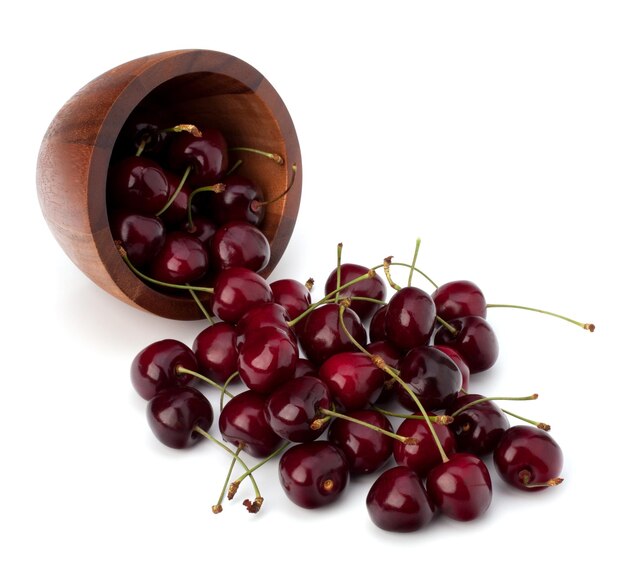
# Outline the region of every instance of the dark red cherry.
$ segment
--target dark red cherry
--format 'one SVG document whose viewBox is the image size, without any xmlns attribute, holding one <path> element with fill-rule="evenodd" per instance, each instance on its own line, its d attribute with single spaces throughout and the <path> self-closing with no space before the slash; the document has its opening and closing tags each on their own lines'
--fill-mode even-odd
<svg viewBox="0 0 626 563">
<path fill-rule="evenodd" d="M 267 400 L 265 412 L 268 421 L 274 432 L 287 440 L 294 442 L 306 442 L 315 440 L 324 432 L 325 428 L 311 429 L 311 425 L 318 417 L 319 409 L 330 409 L 332 402 L 330 392 L 326 384 L 318 378 L 305 375 L 287 382 L 272 393 Z"/>
<path fill-rule="evenodd" d="M 433 347 L 443 352 L 451 358 L 454 362 L 458 368 L 461 373 L 462 379 L 462 388 L 465 392 L 469 392 L 469 386 L 470 372 L 469 368 L 466 363 L 457 351 L 447 346 L 437 344 Z"/>
<path fill-rule="evenodd" d="M 398 428 L 397 433 L 402 436 L 410 437 L 415 440 L 415 444 L 404 444 L 396 440 L 393 445 L 393 454 L 396 461 L 399 465 L 407 466 L 424 478 L 432 468 L 441 463 L 442 458 L 426 422 L 418 419 L 405 419 Z M 433 427 L 441 443 L 445 453 L 449 455 L 455 452 L 455 442 L 453 433 L 447 426 L 433 423 Z"/>
<path fill-rule="evenodd" d="M 165 229 L 162 221 L 158 218 L 127 212 L 118 212 L 113 215 L 110 225 L 113 238 L 120 241 L 132 264 L 138 267 L 145 265 L 161 250 L 165 242 Z"/>
<path fill-rule="evenodd" d="M 445 320 L 450 320 L 461 317 L 470 316 L 479 316 L 485 318 L 487 313 L 486 301 L 482 292 L 478 286 L 472 282 L 465 280 L 459 280 L 446 283 L 440 286 L 432 293 L 432 297 L 435 303 L 437 311 L 437 315 Z"/>
<path fill-rule="evenodd" d="M 340 293 L 340 297 L 366 297 L 384 301 L 386 294 L 386 287 L 381 277 L 377 273 L 374 276 L 343 289 Z M 369 272 L 369 268 L 355 264 L 348 263 L 340 265 L 340 285 L 347 283 Z M 360 319 L 364 322 L 370 318 L 379 306 L 378 304 L 366 301 L 353 300 L 350 305 L 351 309 L 356 312 Z M 328 294 L 337 289 L 338 284 L 337 279 L 337 268 L 330 273 L 325 284 L 325 294 Z"/>
<path fill-rule="evenodd" d="M 213 266 L 220 269 L 225 269 L 233 267 L 244 267 L 257 272 L 261 270 L 269 263 L 270 255 L 270 245 L 265 235 L 253 225 L 242 221 L 234 221 L 221 226 L 216 232 L 211 241 L 211 261 Z"/>
<path fill-rule="evenodd" d="M 382 341 L 387 340 L 385 328 L 385 318 L 387 310 L 387 305 L 383 305 L 375 311 L 371 319 L 369 327 L 369 332 L 370 342 Z"/>
<path fill-rule="evenodd" d="M 383 530 L 397 532 L 412 532 L 418 530 L 428 524 L 433 519 L 434 511 L 432 503 L 427 495 L 421 480 L 415 472 L 404 466 L 397 466 L 389 469 L 380 475 L 369 490 L 366 500 L 366 504 L 369 515 L 373 523 Z"/>
<path fill-rule="evenodd" d="M 203 245 L 208 253 L 210 248 L 210 242 L 217 229 L 216 225 L 210 220 L 201 216 L 193 216 L 193 227 L 186 222 L 184 230 L 188 233 L 196 237 Z"/>
<path fill-rule="evenodd" d="M 350 340 L 339 323 L 339 304 L 332 303 L 319 307 L 311 312 L 304 320 L 305 324 L 299 335 L 302 348 L 306 356 L 315 364 L 320 365 L 330 357 L 335 354 L 346 351 L 354 351 L 355 347 Z M 348 331 L 361 345 L 365 345 L 367 336 L 364 328 L 357 314 L 349 308 L 344 311 L 343 320 Z"/>
<path fill-rule="evenodd" d="M 253 457 L 264 458 L 276 450 L 282 440 L 270 427 L 264 414 L 266 397 L 250 390 L 238 394 L 228 401 L 222 410 L 219 417 L 219 429 L 224 439 L 238 447 Z"/>
<path fill-rule="evenodd" d="M 168 165 L 176 173 L 182 175 L 188 166 L 193 167 L 188 178 L 190 184 L 197 187 L 214 184 L 226 173 L 228 166 L 228 155 L 227 144 L 223 136 L 217 129 L 204 129 L 201 137 L 197 137 L 187 132 L 180 132 L 173 136 L 168 152 Z"/>
<path fill-rule="evenodd" d="M 337 418 L 331 423 L 328 432 L 328 440 L 341 448 L 346 457 L 352 474 L 367 474 L 375 471 L 384 465 L 391 455 L 393 447 L 393 438 L 354 422 L 343 419 Z M 393 432 L 392 425 L 384 415 L 376 411 L 368 410 L 357 410 L 346 413 L 351 417 L 373 425 L 389 432 Z"/>
<path fill-rule="evenodd" d="M 298 350 L 291 337 L 284 331 L 272 326 L 261 328 L 246 336 L 239 350 L 238 364 L 239 377 L 248 388 L 262 394 L 270 393 L 284 383 L 293 378 L 298 354 Z"/>
<path fill-rule="evenodd" d="M 366 346 L 366 349 L 370 354 L 381 357 L 387 365 L 396 370 L 403 354 L 387 341 L 380 340 L 371 343 Z M 396 381 L 392 376 L 385 373 L 385 381 L 382 392 L 376 402 L 380 404 L 389 400 L 395 396 L 395 392 Z"/>
<path fill-rule="evenodd" d="M 296 280 L 290 279 L 280 279 L 269 284 L 274 296 L 274 301 L 284 307 L 290 320 L 294 319 L 306 310 L 311 304 L 311 296 L 310 291 L 306 285 Z"/>
<path fill-rule="evenodd" d="M 333 401 L 339 410 L 355 410 L 364 408 L 378 399 L 381 393 L 385 379 L 385 373 L 373 364 L 369 356 L 361 352 L 343 352 L 334 355 L 327 359 L 319 368 L 319 378 L 327 384 L 330 390 Z"/>
<path fill-rule="evenodd" d="M 444 353 L 431 346 L 419 346 L 409 351 L 399 364 L 400 377 L 412 390 L 426 409 L 435 410 L 446 408 L 457 396 L 461 388 L 462 376 L 455 363 Z M 396 385 L 399 400 L 402 405 L 409 410 L 413 410 L 417 408 L 414 400 L 402 385 Z"/>
<path fill-rule="evenodd" d="M 560 476 L 563 466 L 563 456 L 561 448 L 551 436 L 545 431 L 533 426 L 516 425 L 508 429 L 502 437 L 494 452 L 494 462 L 498 473 L 505 482 L 521 490 L 532 492 L 544 489 L 551 485 L 555 485 L 561 482 Z"/>
<path fill-rule="evenodd" d="M 122 144 L 121 148 L 124 154 L 136 153 L 141 146 L 143 155 L 149 153 L 152 155 L 161 151 L 168 134 L 165 130 L 166 125 L 157 108 L 149 108 L 149 111 L 145 109 L 135 110 L 125 123 L 119 135 L 118 140 Z"/>
<path fill-rule="evenodd" d="M 208 268 L 208 259 L 206 251 L 199 240 L 191 235 L 175 231 L 167 234 L 162 248 L 152 261 L 150 265 L 150 272 L 152 277 L 160 281 L 177 284 L 182 284 L 195 281 L 206 275 Z"/>
<path fill-rule="evenodd" d="M 227 380 L 229 376 L 237 370 L 238 351 L 237 346 L 237 331 L 230 325 L 223 322 L 217 322 L 201 331 L 194 340 L 193 348 L 200 369 L 204 375 L 216 382 L 223 383 Z"/>
<path fill-rule="evenodd" d="M 294 374 L 294 378 L 305 376 L 318 377 L 318 369 L 313 363 L 308 360 L 304 358 L 298 358 L 295 369 Z"/>
<path fill-rule="evenodd" d="M 296 337 L 288 323 L 289 319 L 285 309 L 280 305 L 276 303 L 264 303 L 253 307 L 246 312 L 237 323 L 236 328 L 238 336 L 238 347 L 244 341 L 247 335 L 253 334 L 258 330 L 265 327 L 273 327 L 278 328 L 287 333 L 296 348 L 298 344 Z"/>
<path fill-rule="evenodd" d="M 451 455 L 448 461 L 437 466 L 429 472 L 426 482 L 426 490 L 435 507 L 442 513 L 448 517 L 460 521 L 468 521 L 476 519 L 484 513 L 491 504 L 492 494 L 492 485 L 490 476 L 487 468 L 480 458 L 470 454 L 460 453 Z"/>
<path fill-rule="evenodd" d="M 260 304 L 272 302 L 272 292 L 265 279 L 249 269 L 236 267 L 221 271 L 215 280 L 213 298 L 213 312 L 222 320 L 229 323 L 237 323 L 248 310 Z"/>
<path fill-rule="evenodd" d="M 213 420 L 213 411 L 209 402 L 201 392 L 191 387 L 172 387 L 163 390 L 153 397 L 148 404 L 147 412 L 149 425 L 156 437 L 164 444 L 172 448 L 182 449 L 193 445 L 202 439 L 202 435 L 193 429 L 197 426 L 206 432 L 211 427 Z"/>
<path fill-rule="evenodd" d="M 232 175 L 223 180 L 225 187 L 221 193 L 216 194 L 212 201 L 211 210 L 212 216 L 218 225 L 225 224 L 232 221 L 245 221 L 256 226 L 261 224 L 265 215 L 265 205 L 257 205 L 253 202 L 262 202 L 264 198 L 262 190 L 249 179 L 238 175 Z"/>
<path fill-rule="evenodd" d="M 156 214 L 167 202 L 169 189 L 166 175 L 162 168 L 155 162 L 146 158 L 133 156 L 125 159 L 115 164 L 110 168 L 107 180 L 107 188 L 109 197 L 114 206 L 125 210 L 150 216 Z"/>
<path fill-rule="evenodd" d="M 160 217 L 170 229 L 182 228 L 188 222 L 188 208 L 191 194 L 193 189 L 187 181 L 167 208 L 160 216 Z M 168 202 L 173 197 L 176 192 L 182 179 L 168 171 L 164 171 L 168 181 Z"/>
<path fill-rule="evenodd" d="M 499 351 L 499 346 L 495 333 L 492 328 L 484 318 L 476 316 L 470 316 L 448 321 L 456 331 L 455 335 L 443 325 L 438 328 L 435 335 L 435 344 L 448 346 L 458 352 L 469 367 L 471 374 L 487 370 L 495 364 Z"/>
<path fill-rule="evenodd" d="M 385 332 L 389 341 L 401 350 L 407 351 L 414 347 L 428 344 L 435 325 L 436 315 L 435 305 L 430 295 L 417 287 L 405 287 L 396 292 L 389 301 L 384 324 Z"/>
<path fill-rule="evenodd" d="M 191 349 L 182 342 L 172 339 L 167 339 L 149 344 L 134 357 L 130 372 L 132 385 L 140 396 L 149 401 L 159 392 L 164 389 L 177 386 L 187 386 L 194 376 L 188 374 L 180 374 L 176 371 L 178 366 L 194 371 L 198 369 L 196 359 Z"/>
<path fill-rule="evenodd" d="M 509 420 L 498 406 L 493 401 L 484 401 L 470 407 L 454 416 L 454 420 L 449 426 L 454 433 L 458 452 L 472 453 L 477 456 L 482 456 L 492 453 L 500 440 L 510 425 Z M 446 414 L 452 415 L 459 409 L 472 402 L 485 398 L 481 395 L 475 394 L 458 395 L 458 397 L 447 407 Z"/>
<path fill-rule="evenodd" d="M 279 472 L 280 482 L 288 498 L 297 505 L 306 508 L 315 508 L 329 504 L 337 500 L 347 485 L 349 480 L 348 464 L 342 451 L 334 445 L 326 441 L 318 441 L 295 445 L 282 455 L 279 465 Z"/>
</svg>

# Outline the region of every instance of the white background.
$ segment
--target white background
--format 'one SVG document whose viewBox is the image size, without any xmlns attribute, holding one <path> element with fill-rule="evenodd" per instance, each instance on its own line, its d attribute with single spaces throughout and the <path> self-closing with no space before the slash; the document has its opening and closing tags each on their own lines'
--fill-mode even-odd
<svg viewBox="0 0 626 563">
<path fill-rule="evenodd" d="M 237 561 L 267 555 L 309 561 L 355 557 L 463 561 L 543 561 L 575 555 L 600 559 L 621 548 L 619 523 L 623 510 L 624 284 L 623 192 L 626 176 L 626 11 L 623 3 L 598 1 L 454 2 L 397 2 L 226 2 L 133 2 L 11 4 L 3 10 L 0 154 L 2 158 L 2 355 L 0 501 L 0 560 L 5 561 L 184 561 L 214 559 L 221 550 Z M 423 238 L 418 264 L 438 282 L 466 278 L 480 284 L 490 303 L 507 302 L 548 308 L 598 325 L 594 335 L 556 319 L 510 310 L 491 311 L 489 317 L 499 336 L 502 356 L 493 370 L 474 379 L 473 391 L 512 395 L 539 392 L 539 401 L 509 407 L 550 423 L 565 455 L 564 484 L 536 496 L 509 490 L 494 476 L 494 501 L 487 515 L 465 525 L 441 518 L 417 534 L 384 534 L 369 522 L 364 501 L 371 479 L 355 480 L 337 505 L 309 512 L 290 504 L 279 488 L 275 463 L 257 474 L 266 502 L 260 515 L 252 516 L 235 500 L 217 517 L 211 513 L 229 462 L 224 453 L 208 443 L 186 452 L 168 450 L 154 440 L 145 422 L 144 403 L 131 389 L 127 370 L 134 355 L 152 340 L 174 337 L 190 344 L 204 323 L 167 321 L 129 308 L 101 291 L 77 270 L 54 241 L 41 215 L 34 186 L 38 145 L 55 113 L 72 94 L 92 78 L 121 63 L 143 55 L 178 48 L 206 48 L 235 54 L 260 70 L 281 94 L 296 125 L 303 154 L 304 184 L 301 211 L 289 249 L 271 279 L 316 277 L 320 286 L 335 263 L 335 244 L 344 242 L 344 260 L 373 265 L 389 254 L 410 261 L 416 236 Z M 242 486 L 239 501 L 252 493 Z"/>
</svg>

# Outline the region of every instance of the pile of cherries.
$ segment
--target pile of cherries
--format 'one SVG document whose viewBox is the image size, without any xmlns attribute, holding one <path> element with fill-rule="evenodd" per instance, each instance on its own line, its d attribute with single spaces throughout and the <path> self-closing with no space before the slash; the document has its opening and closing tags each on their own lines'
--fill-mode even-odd
<svg viewBox="0 0 626 563">
<path fill-rule="evenodd" d="M 561 483 L 562 452 L 544 424 L 524 419 L 529 424 L 510 426 L 508 415 L 495 401 L 469 391 L 471 375 L 492 368 L 498 357 L 498 339 L 486 319 L 488 306 L 480 289 L 469 281 L 455 281 L 436 287 L 432 294 L 412 285 L 417 250 L 412 265 L 393 263 L 391 257 L 372 267 L 342 262 L 339 244 L 337 266 L 326 279 L 324 298 L 312 303 L 312 282 L 281 279 L 270 284 L 257 273 L 269 260 L 269 246 L 258 228 L 263 219 L 263 194 L 244 178 L 233 176 L 227 169 L 227 145 L 219 132 L 205 129 L 200 137 L 179 128 L 165 131 L 143 125 L 136 155 L 118 160 L 111 169 L 109 184 L 112 230 L 132 271 L 156 287 L 212 293 L 205 313 L 209 324 L 196 337 L 191 348 L 175 338 L 154 342 L 139 352 L 131 364 L 131 381 L 138 394 L 148 401 L 148 422 L 157 439 L 171 448 L 187 448 L 206 438 L 229 452 L 233 460 L 214 512 L 220 513 L 224 496 L 233 499 L 241 482 L 250 478 L 256 498 L 243 501 L 249 512 L 258 512 L 264 502 L 253 474 L 258 467 L 279 455 L 278 476 L 288 498 L 301 507 L 314 508 L 337 501 L 353 475 L 376 474 L 365 503 L 372 522 L 384 530 L 406 532 L 420 529 L 438 513 L 460 521 L 474 520 L 486 511 L 492 500 L 492 479 L 482 458 L 491 455 L 500 478 L 519 490 L 535 492 Z M 390 269 L 408 268 L 408 283 L 404 288 L 393 281 Z M 209 393 L 219 402 L 218 426 L 221 440 L 209 433 L 215 417 Z M 228 387 L 237 378 L 246 390 L 234 395 Z M 151 150 L 169 169 L 141 155 Z M 240 453 L 261 460 L 251 468 Z M 243 468 L 240 476 L 230 481 L 235 463 Z M 592 331 L 594 326 L 565 319 Z M 395 431 L 391 419 L 402 418 Z M 394 294 L 386 300 L 389 286 Z"/>
</svg>

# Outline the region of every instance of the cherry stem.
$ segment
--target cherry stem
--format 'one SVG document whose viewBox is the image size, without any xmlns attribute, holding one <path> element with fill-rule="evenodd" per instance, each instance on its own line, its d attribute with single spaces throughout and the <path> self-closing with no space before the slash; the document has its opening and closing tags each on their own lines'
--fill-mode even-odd
<svg viewBox="0 0 626 563">
<path fill-rule="evenodd" d="M 283 164 L 284 160 L 281 156 L 275 153 L 268 152 L 253 148 L 247 147 L 232 147 L 228 149 L 231 151 L 242 151 L 249 152 L 263 156 L 272 160 L 278 164 Z"/>
<path fill-rule="evenodd" d="M 363 301 L 375 303 L 381 305 L 387 305 L 386 301 L 374 298 L 358 296 L 350 296 L 349 299 L 351 301 Z M 335 301 L 333 298 L 326 300 L 326 303 L 334 303 Z M 339 300 L 348 299 L 347 297 L 345 298 L 339 296 Z"/>
<path fill-rule="evenodd" d="M 458 330 L 451 325 L 446 321 L 444 319 L 437 315 L 436 320 L 449 331 L 452 335 L 456 335 L 458 331 Z"/>
<path fill-rule="evenodd" d="M 339 298 L 339 289 L 341 286 L 341 260 L 343 245 L 340 241 L 337 246 L 337 267 L 336 272 L 337 280 L 336 287 L 337 291 L 334 298 L 334 302 L 338 304 Z"/>
<path fill-rule="evenodd" d="M 413 274 L 415 270 L 415 265 L 417 257 L 421 243 L 421 239 L 417 237 L 413 258 L 411 263 L 411 267 L 409 275 L 408 280 L 407 286 L 411 286 Z"/>
<path fill-rule="evenodd" d="M 173 133 L 187 132 L 198 138 L 202 137 L 202 133 L 196 125 L 190 124 L 178 124 L 178 125 L 168 128 L 162 130 L 162 132 L 175 132 Z"/>
<path fill-rule="evenodd" d="M 384 415 L 393 417 L 407 419 L 424 420 L 424 416 L 420 415 L 401 413 L 394 412 L 386 410 L 376 406 L 371 406 L 374 410 Z M 428 417 L 433 423 L 443 425 L 447 425 L 451 424 L 454 420 L 453 416 L 445 415 L 433 415 Z"/>
<path fill-rule="evenodd" d="M 505 409 L 501 408 L 502 412 L 535 426 L 547 432 L 551 430 L 551 426 L 548 424 L 542 422 L 538 422 L 521 416 Z"/>
<path fill-rule="evenodd" d="M 189 291 L 196 304 L 203 314 L 208 321 L 211 326 L 214 322 L 210 315 L 194 291 L 189 284 L 186 284 L 189 289 Z"/>
<path fill-rule="evenodd" d="M 212 508 L 213 513 L 216 514 L 222 512 L 222 502 L 226 493 L 227 488 L 236 462 L 238 460 L 234 456 L 230 464 L 220 495 L 216 504 Z M 242 446 L 240 444 L 236 451 L 236 455 L 238 456 L 242 450 Z"/>
<path fill-rule="evenodd" d="M 187 228 L 188 232 L 192 233 L 195 231 L 195 227 L 193 223 L 192 212 L 192 201 L 196 194 L 201 193 L 209 192 L 218 193 L 222 193 L 225 189 L 226 185 L 222 183 L 218 183 L 213 185 L 200 187 L 191 192 L 188 199 L 187 211 L 187 215 L 188 223 Z"/>
<path fill-rule="evenodd" d="M 267 201 L 263 201 L 253 200 L 250 205 L 251 209 L 255 212 L 259 210 L 262 206 L 269 205 L 276 202 L 285 197 L 294 185 L 297 169 L 296 164 L 292 164 L 292 174 L 288 186 L 284 191 L 274 198 Z"/>
<path fill-rule="evenodd" d="M 188 374 L 193 376 L 220 390 L 222 393 L 227 395 L 232 399 L 233 395 L 225 389 L 225 386 L 220 385 L 216 382 L 197 372 L 186 368 L 182 366 L 178 365 L 176 368 L 176 372 L 179 374 Z"/>
<path fill-rule="evenodd" d="M 287 447 L 292 444 L 289 442 L 285 442 L 265 458 L 252 467 L 248 469 L 234 481 L 230 485 L 227 499 L 232 500 L 238 489 L 241 482 L 255 471 L 266 463 L 273 458 L 277 456 L 284 451 Z"/>
<path fill-rule="evenodd" d="M 230 176 L 243 162 L 240 158 L 239 160 L 237 160 L 233 166 L 227 171 L 226 176 Z"/>
<path fill-rule="evenodd" d="M 180 181 L 178 186 L 170 198 L 162 208 L 156 214 L 157 218 L 161 215 L 171 206 L 174 201 L 178 196 L 183 187 L 184 183 L 185 183 L 190 172 L 191 172 L 192 166 L 188 166 L 185 171 Z"/>
<path fill-rule="evenodd" d="M 312 291 L 314 284 L 314 280 L 311 276 L 304 284 L 307 289 L 309 292 Z"/>
<path fill-rule="evenodd" d="M 144 150 L 146 146 L 148 138 L 149 138 L 148 135 L 143 135 L 141 141 L 135 154 L 136 157 L 140 157 Z"/>
<path fill-rule="evenodd" d="M 386 266 L 401 266 L 414 269 L 414 271 L 418 273 L 428 281 L 436 288 L 439 286 L 427 275 L 421 270 L 409 264 L 401 262 L 389 262 Z M 377 270 L 385 267 L 385 263 L 372 267 L 372 270 Z"/>
<path fill-rule="evenodd" d="M 175 289 L 190 290 L 211 293 L 215 292 L 213 288 L 202 287 L 169 283 L 154 279 L 141 272 L 133 265 L 128 257 L 127 253 L 120 241 L 115 241 L 119 253 L 130 269 L 139 277 L 151 283 L 158 285 Z"/>
<path fill-rule="evenodd" d="M 536 393 L 529 396 L 519 397 L 483 397 L 470 402 L 453 412 L 451 416 L 455 417 L 466 410 L 478 404 L 489 401 L 505 400 L 516 401 L 524 401 L 535 400 L 539 397 Z"/>
<path fill-rule="evenodd" d="M 390 266 L 392 262 L 392 256 L 388 256 L 390 257 L 385 258 L 383 262 L 383 267 L 385 275 L 390 286 L 397 291 L 403 288 L 397 284 L 391 279 L 390 270 Z"/>
<path fill-rule="evenodd" d="M 564 479 L 560 477 L 553 478 L 541 483 L 531 483 L 529 482 L 532 477 L 530 471 L 526 470 L 521 470 L 518 475 L 519 478 L 522 485 L 528 488 L 549 487 L 556 486 L 562 483 Z"/>
<path fill-rule="evenodd" d="M 223 410 L 224 395 L 227 394 L 232 398 L 234 396 L 226 391 L 227 387 L 232 381 L 234 379 L 238 376 L 239 376 L 239 371 L 235 371 L 228 377 L 224 383 L 222 392 L 220 395 L 220 402 L 219 400 L 220 407 L 220 411 Z"/>
<path fill-rule="evenodd" d="M 592 323 L 586 323 L 580 322 L 565 316 L 544 310 L 535 308 L 517 305 L 503 304 L 487 304 L 486 307 L 489 308 L 511 308 L 525 310 L 539 313 L 556 317 L 576 325 L 590 332 L 594 332 L 596 326 Z"/>
</svg>

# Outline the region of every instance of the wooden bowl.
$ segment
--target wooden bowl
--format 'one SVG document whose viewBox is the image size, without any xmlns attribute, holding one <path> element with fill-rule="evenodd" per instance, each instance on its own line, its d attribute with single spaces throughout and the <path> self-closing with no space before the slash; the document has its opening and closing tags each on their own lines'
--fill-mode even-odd
<svg viewBox="0 0 626 563">
<path fill-rule="evenodd" d="M 71 260 L 97 285 L 126 303 L 161 316 L 174 319 L 199 319 L 203 315 L 191 297 L 169 295 L 147 285 L 130 271 L 116 249 L 109 225 L 106 202 L 107 175 L 115 143 L 128 117 L 137 107 L 157 108 L 174 123 L 196 123 L 220 129 L 231 146 L 244 145 L 280 154 L 286 162 L 282 165 L 258 155 L 242 154 L 243 164 L 238 171 L 255 181 L 263 190 L 268 200 L 283 192 L 290 181 L 292 164 L 298 166 L 294 185 L 285 197 L 269 206 L 261 228 L 271 244 L 271 261 L 261 274 L 267 276 L 282 256 L 293 230 L 300 202 L 302 179 L 301 155 L 295 128 L 285 105 L 273 87 L 254 67 L 231 55 L 208 50 L 181 50 L 154 54 L 125 63 L 99 76 L 76 93 L 56 115 L 42 141 L 37 167 L 37 187 L 41 208 L 52 232 Z M 211 297 L 204 293 L 205 302 Z"/>
</svg>

